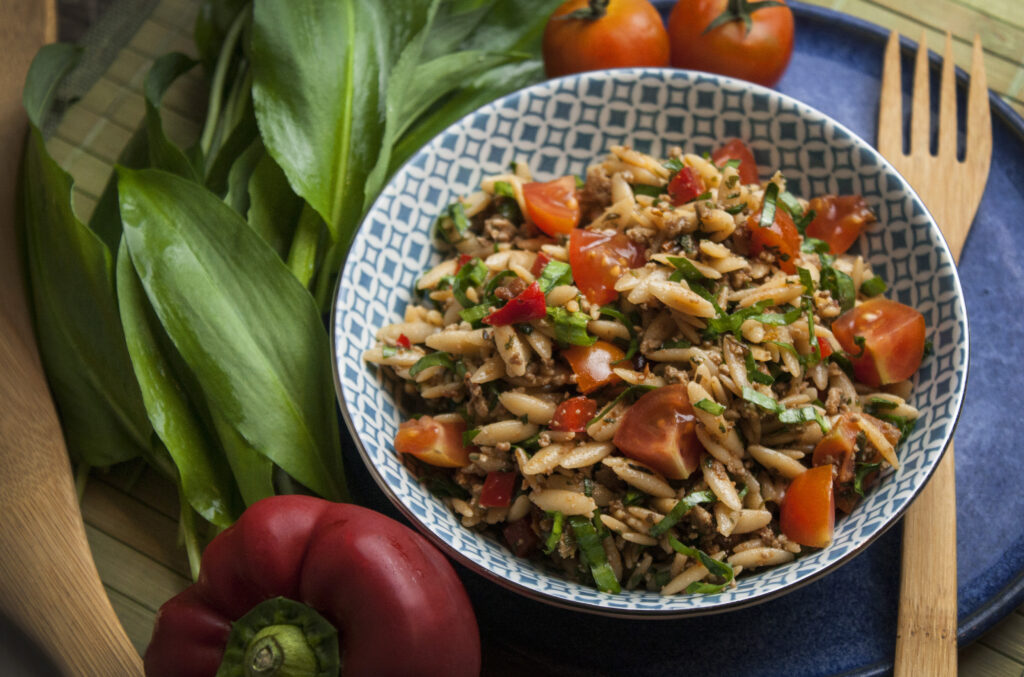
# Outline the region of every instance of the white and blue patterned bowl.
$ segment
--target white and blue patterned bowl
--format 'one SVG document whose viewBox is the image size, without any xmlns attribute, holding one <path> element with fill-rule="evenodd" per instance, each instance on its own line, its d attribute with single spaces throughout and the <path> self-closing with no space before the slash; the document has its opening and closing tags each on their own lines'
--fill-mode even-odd
<svg viewBox="0 0 1024 677">
<path fill-rule="evenodd" d="M 950 439 L 961 405 L 967 375 L 968 333 L 965 307 L 954 263 L 936 224 L 902 177 L 869 144 L 820 112 L 772 90 L 728 78 L 678 70 L 634 69 L 589 73 L 541 83 L 498 100 L 465 117 L 432 140 L 397 173 L 370 210 L 354 240 L 340 282 L 333 313 L 333 338 L 336 379 L 344 416 L 370 472 L 393 503 L 447 554 L 479 573 L 522 594 L 560 606 L 611 615 L 673 617 L 720 611 L 763 601 L 811 581 L 861 551 L 896 521 L 930 476 Z M 773 169 L 782 169 L 792 192 L 804 198 L 826 193 L 861 193 L 880 218 L 855 245 L 890 286 L 887 295 L 922 311 L 934 349 L 916 376 L 912 404 L 923 412 L 914 432 L 900 451 L 901 468 L 886 475 L 851 515 L 838 521 L 832 545 L 784 565 L 741 578 L 735 588 L 719 594 L 664 597 L 640 590 L 612 596 L 566 580 L 526 560 L 515 558 L 500 542 L 467 529 L 400 464 L 392 445 L 401 417 L 394 398 L 375 368 L 361 359 L 379 327 L 401 319 L 417 277 L 440 259 L 429 234 L 436 217 L 452 200 L 476 190 L 483 177 L 503 171 L 513 159 L 524 160 L 541 180 L 585 172 L 586 166 L 604 157 L 612 145 L 625 144 L 661 158 L 673 144 L 700 154 L 730 137 L 740 137 L 752 146 L 763 178 Z"/>
</svg>

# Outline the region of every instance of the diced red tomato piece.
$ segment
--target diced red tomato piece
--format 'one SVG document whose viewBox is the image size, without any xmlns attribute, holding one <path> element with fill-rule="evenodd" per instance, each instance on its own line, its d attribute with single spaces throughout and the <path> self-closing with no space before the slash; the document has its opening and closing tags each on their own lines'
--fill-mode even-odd
<svg viewBox="0 0 1024 677">
<path fill-rule="evenodd" d="M 539 539 L 532 527 L 531 517 L 527 516 L 508 524 L 503 529 L 503 535 L 509 547 L 515 556 L 520 557 L 524 557 L 529 555 L 539 547 Z"/>
<path fill-rule="evenodd" d="M 846 252 L 859 236 L 867 224 L 875 221 L 876 217 L 861 195 L 848 195 L 842 196 L 826 195 L 811 199 L 808 207 L 815 212 L 815 216 L 804 232 L 808 236 L 822 240 L 829 244 L 830 252 L 836 255 Z"/>
<path fill-rule="evenodd" d="M 456 273 L 465 265 L 471 261 L 473 257 L 468 254 L 460 254 L 456 262 L 456 267 L 455 271 Z"/>
<path fill-rule="evenodd" d="M 794 478 L 787 490 L 780 506 L 780 526 L 783 533 L 791 540 L 804 546 L 822 548 L 830 544 L 833 536 L 835 517 L 835 505 L 833 487 L 833 471 L 831 465 L 822 465 L 810 469 Z"/>
<path fill-rule="evenodd" d="M 578 225 L 580 217 L 580 206 L 576 194 L 576 176 L 566 176 L 549 182 L 532 182 L 523 184 L 522 189 L 528 218 L 541 230 L 549 235 L 569 234 Z"/>
<path fill-rule="evenodd" d="M 612 302 L 619 296 L 614 289 L 615 282 L 626 270 L 643 266 L 646 261 L 643 247 L 632 241 L 623 234 L 578 229 L 573 231 L 570 237 L 569 259 L 575 281 L 579 289 L 591 303 L 602 305 Z"/>
<path fill-rule="evenodd" d="M 834 478 L 834 495 L 836 507 L 848 514 L 859 502 L 861 497 L 855 491 L 857 440 L 860 429 L 856 422 L 856 417 L 862 417 L 876 426 L 891 444 L 898 444 L 901 432 L 893 425 L 864 413 L 848 413 L 843 414 L 835 423 L 829 433 L 820 440 L 813 451 L 812 466 L 830 465 L 835 467 Z M 878 474 L 877 472 L 868 473 L 862 480 L 862 487 L 867 488 L 873 483 Z M 864 459 L 870 463 L 877 463 L 883 459 L 877 449 L 870 459 Z"/>
<path fill-rule="evenodd" d="M 822 360 L 826 359 L 834 352 L 830 343 L 824 337 L 818 336 L 817 340 L 819 347 Z"/>
<path fill-rule="evenodd" d="M 874 297 L 860 304 L 843 314 L 833 322 L 831 329 L 845 352 L 850 354 L 855 377 L 859 381 L 873 387 L 897 382 L 911 377 L 917 370 L 923 358 L 926 330 L 924 318 L 917 310 L 901 303 L 882 297 Z M 858 336 L 864 339 L 863 354 L 857 343 Z"/>
<path fill-rule="evenodd" d="M 760 227 L 761 209 L 750 216 L 747 223 L 751 236 L 751 242 L 750 253 L 756 256 L 765 249 L 775 254 L 776 265 L 788 274 L 796 274 L 796 261 L 800 251 L 800 235 L 792 219 L 785 209 L 777 206 L 772 224 L 768 227 Z"/>
<path fill-rule="evenodd" d="M 508 301 L 506 305 L 483 318 L 484 323 L 494 326 L 501 326 L 540 319 L 546 316 L 546 302 L 544 293 L 540 289 L 538 282 L 534 281 L 522 292 Z"/>
<path fill-rule="evenodd" d="M 624 358 L 625 354 L 622 350 L 610 342 L 599 340 L 589 346 L 572 346 L 561 352 L 569 363 L 577 379 L 577 386 L 582 393 L 587 394 L 603 386 L 617 382 L 621 379 L 612 371 L 614 363 Z"/>
<path fill-rule="evenodd" d="M 561 402 L 555 410 L 550 428 L 554 430 L 580 433 L 586 431 L 586 424 L 597 415 L 597 404 L 595 400 L 582 396 L 578 396 Z"/>
<path fill-rule="evenodd" d="M 539 277 L 548 263 L 551 261 L 551 258 L 541 251 L 537 255 L 531 270 L 531 274 L 535 277 Z"/>
<path fill-rule="evenodd" d="M 404 334 L 400 334 L 396 342 L 397 345 L 402 348 L 407 349 L 411 348 L 411 342 L 409 338 Z"/>
<path fill-rule="evenodd" d="M 613 439 L 613 443 L 625 456 L 644 463 L 670 479 L 685 479 L 697 469 L 703 448 L 696 435 L 696 417 L 688 396 L 686 386 L 681 384 L 671 384 L 646 393 L 627 409 Z"/>
<path fill-rule="evenodd" d="M 668 184 L 668 190 L 674 205 L 682 205 L 692 200 L 705 192 L 706 188 L 702 178 L 690 167 L 683 167 L 676 174 Z"/>
<path fill-rule="evenodd" d="M 727 142 L 712 153 L 712 161 L 720 167 L 730 160 L 739 160 L 737 169 L 741 182 L 745 185 L 758 183 L 759 179 L 757 165 L 752 151 L 746 143 L 739 139 L 735 138 Z"/>
<path fill-rule="evenodd" d="M 441 467 L 463 467 L 469 464 L 469 448 L 463 444 L 462 435 L 466 428 L 465 422 L 440 422 L 429 416 L 424 416 L 417 419 L 411 419 L 400 424 L 395 440 L 395 448 L 398 453 L 410 454 L 428 464 Z"/>
<path fill-rule="evenodd" d="M 490 471 L 486 478 L 479 499 L 479 504 L 484 507 L 508 507 L 515 489 L 517 473 L 513 471 Z"/>
</svg>

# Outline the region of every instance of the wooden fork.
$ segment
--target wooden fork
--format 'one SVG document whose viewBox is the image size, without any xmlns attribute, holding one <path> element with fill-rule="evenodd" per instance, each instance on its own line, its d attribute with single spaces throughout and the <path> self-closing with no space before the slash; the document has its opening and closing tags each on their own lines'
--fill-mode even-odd
<svg viewBox="0 0 1024 677">
<path fill-rule="evenodd" d="M 947 32 L 941 79 L 937 156 L 931 154 L 928 50 L 923 32 L 916 56 L 912 102 L 910 153 L 903 154 L 902 90 L 899 34 L 893 31 L 886 48 L 879 114 L 878 148 L 916 190 L 942 230 L 954 258 L 957 262 L 981 199 L 988 176 L 992 149 L 991 121 L 980 37 L 974 38 L 969 92 L 964 161 L 957 160 L 957 126 L 952 38 Z M 957 606 L 956 517 L 954 448 L 952 440 L 933 476 L 907 512 L 904 522 L 902 569 L 895 661 L 895 675 L 955 675 L 957 671 Z"/>
</svg>

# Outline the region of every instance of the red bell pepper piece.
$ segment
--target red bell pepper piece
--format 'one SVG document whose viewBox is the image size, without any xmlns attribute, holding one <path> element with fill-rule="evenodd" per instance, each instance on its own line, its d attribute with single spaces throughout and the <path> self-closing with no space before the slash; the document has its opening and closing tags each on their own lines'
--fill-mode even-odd
<svg viewBox="0 0 1024 677">
<path fill-rule="evenodd" d="M 234 525 L 217 536 L 204 552 L 198 581 L 162 606 L 144 660 L 147 677 L 214 677 L 222 661 L 241 660 L 246 649 L 239 627 L 253 628 L 254 618 L 266 606 L 282 603 L 279 597 L 303 603 L 287 602 L 337 629 L 337 641 L 323 634 L 295 637 L 295 625 L 268 619 L 263 628 L 284 646 L 285 657 L 311 651 L 319 659 L 332 642 L 343 645 L 344 675 L 478 675 L 480 668 L 479 632 L 467 594 L 448 561 L 420 535 L 386 516 L 354 505 L 334 503 L 309 496 L 289 495 L 267 498 L 252 505 Z M 247 649 L 261 641 L 257 635 Z"/>
<path fill-rule="evenodd" d="M 508 507 L 515 489 L 515 484 L 517 473 L 513 471 L 504 472 L 500 471 L 490 471 L 486 478 L 479 499 L 479 504 L 484 507 Z"/>
<path fill-rule="evenodd" d="M 539 252 L 531 269 L 531 274 L 535 277 L 539 277 L 545 267 L 551 260 L 549 256 L 542 252 Z"/>
<path fill-rule="evenodd" d="M 400 334 L 397 340 L 396 339 L 396 344 L 403 349 L 407 349 L 411 348 L 411 342 L 409 338 L 404 334 Z"/>
<path fill-rule="evenodd" d="M 460 254 L 457 260 L 455 272 L 457 273 L 462 267 L 472 260 L 473 256 L 466 254 Z"/>
<path fill-rule="evenodd" d="M 824 338 L 819 336 L 817 339 L 820 350 L 820 354 L 822 359 L 826 359 L 834 352 L 830 343 Z"/>
<path fill-rule="evenodd" d="M 689 167 L 683 167 L 670 182 L 668 186 L 668 191 L 672 198 L 674 205 L 681 205 L 687 203 L 705 192 L 706 189 L 703 180 Z"/>
<path fill-rule="evenodd" d="M 531 321 L 546 317 L 546 302 L 544 293 L 540 290 L 538 282 L 534 281 L 522 292 L 510 300 L 506 305 L 483 318 L 484 323 L 494 326 L 500 326 Z"/>
</svg>

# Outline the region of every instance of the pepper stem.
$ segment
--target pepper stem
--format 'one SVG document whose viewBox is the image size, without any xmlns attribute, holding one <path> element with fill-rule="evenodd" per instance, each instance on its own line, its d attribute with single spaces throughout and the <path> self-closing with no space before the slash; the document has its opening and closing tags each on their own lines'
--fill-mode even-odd
<svg viewBox="0 0 1024 677">
<path fill-rule="evenodd" d="M 336 677 L 341 671 L 337 631 L 334 626 L 309 606 L 293 600 L 279 597 L 262 602 L 233 624 L 216 677 Z"/>
</svg>

